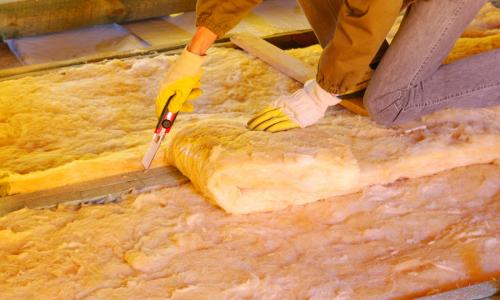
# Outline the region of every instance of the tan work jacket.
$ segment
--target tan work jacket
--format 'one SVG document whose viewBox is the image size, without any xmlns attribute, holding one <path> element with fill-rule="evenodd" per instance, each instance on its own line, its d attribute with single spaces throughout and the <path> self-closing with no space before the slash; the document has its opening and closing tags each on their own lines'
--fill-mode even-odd
<svg viewBox="0 0 500 300">
<path fill-rule="evenodd" d="M 317 76 L 317 81 L 323 88 L 332 93 L 341 95 L 365 88 L 371 75 L 372 71 L 369 66 L 398 15 L 399 15 L 403 0 L 344 0 L 340 8 L 339 15 L 336 28 L 331 29 L 336 31 L 332 39 L 325 48 L 320 59 Z M 205 26 L 220 37 L 239 23 L 243 17 L 262 1 L 260 0 L 197 0 L 197 26 Z M 311 0 L 312 5 L 316 1 L 333 1 L 331 0 Z"/>
</svg>

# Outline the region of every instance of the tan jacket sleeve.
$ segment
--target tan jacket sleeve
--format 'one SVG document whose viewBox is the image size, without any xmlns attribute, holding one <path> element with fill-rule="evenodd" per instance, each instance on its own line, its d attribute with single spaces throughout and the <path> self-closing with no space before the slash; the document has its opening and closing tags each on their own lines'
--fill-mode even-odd
<svg viewBox="0 0 500 300">
<path fill-rule="evenodd" d="M 202 26 L 206 27 L 216 34 L 219 37 L 224 36 L 226 32 L 230 30 L 239 23 L 244 16 L 252 10 L 256 6 L 263 0 L 197 0 L 196 13 L 197 18 L 196 22 L 196 26 Z"/>
<path fill-rule="evenodd" d="M 366 87 L 372 72 L 369 65 L 380 47 L 398 15 L 402 6 L 402 0 L 345 0 L 341 7 L 334 37 L 325 48 L 320 59 L 318 70 L 317 79 L 320 86 L 331 93 L 340 95 L 360 90 Z"/>
</svg>

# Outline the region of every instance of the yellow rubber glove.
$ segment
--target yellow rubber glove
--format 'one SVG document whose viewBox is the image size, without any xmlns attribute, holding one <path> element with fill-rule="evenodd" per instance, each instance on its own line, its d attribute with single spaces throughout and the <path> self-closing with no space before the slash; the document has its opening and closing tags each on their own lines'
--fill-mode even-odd
<svg viewBox="0 0 500 300">
<path fill-rule="evenodd" d="M 168 107 L 169 111 L 176 113 L 180 111 L 185 112 L 193 111 L 193 106 L 189 101 L 196 99 L 202 94 L 200 80 L 203 73 L 201 66 L 206 57 L 194 54 L 185 49 L 172 66 L 168 70 L 166 75 L 161 84 L 160 90 L 156 99 L 156 115 L 159 117 L 166 103 L 171 96 L 173 96 Z"/>
<path fill-rule="evenodd" d="M 256 114 L 247 124 L 248 128 L 252 130 L 274 132 L 283 131 L 301 127 L 297 123 L 292 120 L 279 108 L 267 107 Z"/>
<path fill-rule="evenodd" d="M 315 80 L 311 80 L 305 83 L 304 88 L 297 91 L 291 95 L 281 97 L 271 106 L 257 113 L 247 124 L 248 128 L 252 130 L 256 130 L 272 132 L 276 132 L 298 128 L 303 128 L 313 124 L 323 117 L 328 107 L 339 103 L 340 99 L 324 90 L 317 84 Z"/>
<path fill-rule="evenodd" d="M 159 117 L 166 103 L 171 96 L 174 95 L 168 106 L 168 110 L 174 113 L 183 112 L 192 112 L 194 109 L 193 105 L 189 102 L 199 97 L 202 93 L 200 87 L 201 85 L 200 80 L 202 75 L 202 71 L 198 74 L 193 76 L 186 76 L 180 79 L 162 86 L 156 100 L 156 115 Z"/>
</svg>

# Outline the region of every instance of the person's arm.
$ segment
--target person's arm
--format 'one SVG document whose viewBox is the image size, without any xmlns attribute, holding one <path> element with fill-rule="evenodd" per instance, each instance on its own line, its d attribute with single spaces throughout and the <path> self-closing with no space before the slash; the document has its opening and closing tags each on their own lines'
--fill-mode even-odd
<svg viewBox="0 0 500 300">
<path fill-rule="evenodd" d="M 190 42 L 187 47 L 187 50 L 193 53 L 201 56 L 205 55 L 207 50 L 211 47 L 217 38 L 217 35 L 209 29 L 203 26 L 198 27 Z"/>
<path fill-rule="evenodd" d="M 347 0 L 341 5 L 335 36 L 325 48 L 320 59 L 318 68 L 317 81 L 321 87 L 331 93 L 339 95 L 357 91 L 365 88 L 372 72 L 369 65 L 384 41 L 386 36 L 400 12 L 403 2 L 402 0 Z"/>
<path fill-rule="evenodd" d="M 198 55 L 205 55 L 207 50 L 212 46 L 216 39 L 222 37 L 228 31 L 238 24 L 244 16 L 252 10 L 256 6 L 263 0 L 227 0 L 223 1 L 215 0 L 198 0 L 196 7 L 196 31 L 192 39 L 187 48 L 188 51 Z"/>
<path fill-rule="evenodd" d="M 156 101 L 156 113 L 159 117 L 168 100 L 171 99 L 168 105 L 169 111 L 176 113 L 179 111 L 191 111 L 195 108 L 187 101 L 196 99 L 201 93 L 200 86 L 201 86 L 200 79 L 202 75 L 202 65 L 206 58 L 206 52 L 213 44 L 218 37 L 222 37 L 225 33 L 233 27 L 255 6 L 262 0 L 227 0 L 223 1 L 215 0 L 198 0 L 196 9 L 197 17 L 196 24 L 197 28 L 195 33 L 190 42 L 173 65 L 169 69 L 161 83 L 161 86 Z"/>
<path fill-rule="evenodd" d="M 204 27 L 208 29 L 218 37 L 222 37 L 230 30 L 238 24 L 246 14 L 247 14 L 257 5 L 263 1 L 261 0 L 226 0 L 222 1 L 218 0 L 198 0 L 196 7 L 196 27 Z"/>
</svg>

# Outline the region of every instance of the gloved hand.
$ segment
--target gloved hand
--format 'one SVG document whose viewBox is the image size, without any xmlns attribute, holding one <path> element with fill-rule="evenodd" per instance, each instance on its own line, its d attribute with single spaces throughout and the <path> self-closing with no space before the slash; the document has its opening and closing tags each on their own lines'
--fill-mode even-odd
<svg viewBox="0 0 500 300">
<path fill-rule="evenodd" d="M 247 124 L 248 128 L 252 130 L 258 130 L 272 132 L 276 132 L 300 127 L 303 128 L 313 124 L 323 117 L 328 107 L 338 104 L 341 100 L 334 95 L 327 92 L 318 85 L 315 80 L 311 80 L 305 83 L 304 88 L 297 91 L 293 94 L 279 98 L 272 106 L 265 109 L 256 114 Z"/>
<path fill-rule="evenodd" d="M 202 71 L 201 66 L 206 57 L 191 53 L 185 48 L 179 57 L 169 69 L 162 82 L 156 101 L 156 114 L 158 118 L 160 116 L 165 105 L 169 98 L 174 95 L 168 106 L 169 111 L 176 113 L 180 111 L 187 112 L 193 111 L 193 105 L 187 101 L 197 99 L 201 94 L 200 85 L 201 87 L 200 79 L 202 75 Z"/>
</svg>

